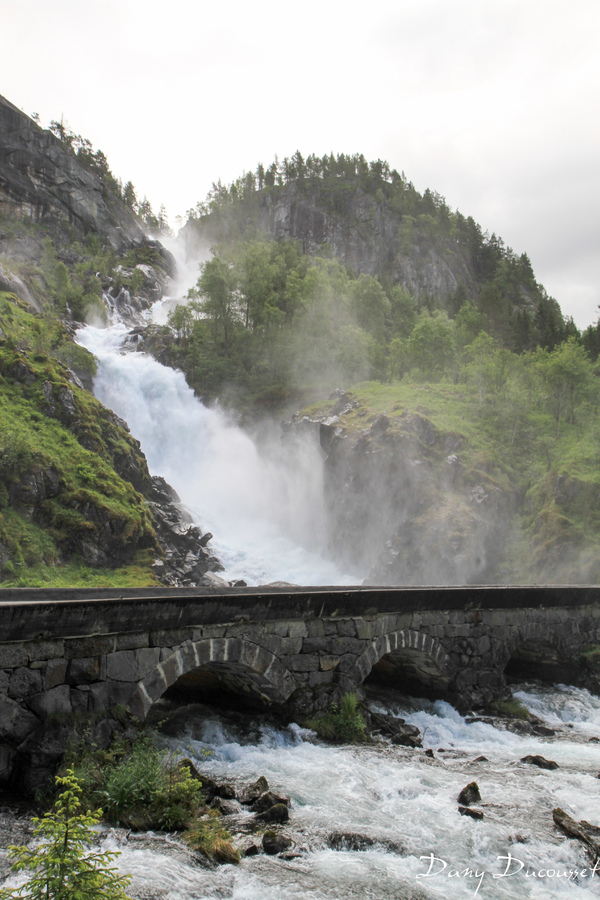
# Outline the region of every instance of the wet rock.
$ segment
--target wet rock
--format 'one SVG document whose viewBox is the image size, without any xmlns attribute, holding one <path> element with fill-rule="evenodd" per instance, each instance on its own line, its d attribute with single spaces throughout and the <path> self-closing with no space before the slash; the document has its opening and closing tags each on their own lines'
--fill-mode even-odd
<svg viewBox="0 0 600 900">
<path fill-rule="evenodd" d="M 210 805 L 211 808 L 219 811 L 224 816 L 233 815 L 239 811 L 238 805 L 222 798 L 216 795 Z"/>
<path fill-rule="evenodd" d="M 386 851 L 403 855 L 406 853 L 406 847 L 398 842 L 391 841 L 382 836 L 381 838 L 354 832 L 332 832 L 327 839 L 327 843 L 330 849 L 337 851 L 348 851 L 357 852 L 369 850 L 373 847 L 383 847 Z"/>
<path fill-rule="evenodd" d="M 540 755 L 528 755 L 520 759 L 521 762 L 539 767 L 540 768 L 548 770 L 553 770 L 559 768 L 559 765 L 554 761 L 548 760 Z"/>
<path fill-rule="evenodd" d="M 240 849 L 243 857 L 252 857 L 258 855 L 260 851 L 258 847 L 253 843 L 250 844 Z"/>
<path fill-rule="evenodd" d="M 488 758 L 482 755 L 476 758 L 475 758 L 474 762 L 487 762 L 489 761 Z"/>
<path fill-rule="evenodd" d="M 215 586 L 211 579 L 217 579 L 228 587 L 227 582 L 212 575 L 212 570 L 221 570 L 223 566 L 218 559 L 205 549 L 202 532 L 193 522 L 190 514 L 182 505 L 176 492 L 162 477 L 154 476 L 145 492 L 153 517 L 158 540 L 165 555 L 165 560 L 158 560 L 155 569 L 162 583 L 171 586 L 186 586 L 209 585 L 204 579 L 208 575 L 210 586 Z"/>
<path fill-rule="evenodd" d="M 458 803 L 464 806 L 468 806 L 481 801 L 481 797 L 478 785 L 476 782 L 471 782 L 464 788 L 463 788 L 458 797 Z"/>
<path fill-rule="evenodd" d="M 419 729 L 415 726 L 408 724 L 403 718 L 392 716 L 393 715 L 370 712 L 370 723 L 371 729 L 374 733 L 378 733 L 391 738 L 393 744 L 402 746 L 415 747 L 422 747 L 422 739 Z"/>
<path fill-rule="evenodd" d="M 269 790 L 269 786 L 267 780 L 264 776 L 260 776 L 254 783 L 246 787 L 237 795 L 237 799 L 244 804 L 252 804 L 263 794 Z"/>
<path fill-rule="evenodd" d="M 353 852 L 362 851 L 372 848 L 376 843 L 374 839 L 369 836 L 358 833 L 350 832 L 334 832 L 328 836 L 327 843 L 330 849 L 337 851 L 349 851 Z"/>
<path fill-rule="evenodd" d="M 227 580 L 215 574 L 211 571 L 208 571 L 199 579 L 198 584 L 207 587 L 218 588 L 229 587 L 229 584 Z"/>
<path fill-rule="evenodd" d="M 260 813 L 264 812 L 277 804 L 283 804 L 289 808 L 290 804 L 290 798 L 277 794 L 271 791 L 266 791 L 251 804 L 250 809 L 255 812 Z"/>
<path fill-rule="evenodd" d="M 399 728 L 392 738 L 392 744 L 401 746 L 405 746 L 413 748 L 417 748 L 422 747 L 422 739 L 419 729 L 415 726 L 406 723 Z"/>
<path fill-rule="evenodd" d="M 434 752 L 432 749 L 428 749 L 426 750 L 425 751 L 425 755 L 429 758 L 434 759 Z"/>
<path fill-rule="evenodd" d="M 270 855 L 275 855 L 286 851 L 293 845 L 293 841 L 285 835 L 269 830 L 263 835 L 262 844 L 264 852 Z"/>
<path fill-rule="evenodd" d="M 289 808 L 283 803 L 278 803 L 265 810 L 265 811 L 256 815 L 255 820 L 259 822 L 271 824 L 281 824 L 287 822 L 289 819 Z"/>
<path fill-rule="evenodd" d="M 560 808 L 553 809 L 553 818 L 554 822 L 561 831 L 569 837 L 578 839 L 584 844 L 591 856 L 595 865 L 600 858 L 600 827 L 592 825 L 588 822 L 584 820 L 578 823 L 567 814 Z"/>
<path fill-rule="evenodd" d="M 463 806 L 459 806 L 458 809 L 460 815 L 465 816 L 472 818 L 476 820 L 481 820 L 485 817 L 483 811 Z"/>
<path fill-rule="evenodd" d="M 231 800 L 236 799 L 236 793 L 235 789 L 232 784 L 224 783 L 216 784 L 215 793 L 218 797 Z"/>
</svg>

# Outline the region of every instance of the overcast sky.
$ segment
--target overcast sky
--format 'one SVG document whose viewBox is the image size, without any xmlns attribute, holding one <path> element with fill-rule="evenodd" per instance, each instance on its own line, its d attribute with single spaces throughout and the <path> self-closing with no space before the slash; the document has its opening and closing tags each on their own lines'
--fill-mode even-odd
<svg viewBox="0 0 600 900">
<path fill-rule="evenodd" d="M 39 112 L 43 126 L 62 115 L 70 127 L 104 151 L 116 176 L 132 180 L 140 197 L 146 194 L 156 210 L 164 201 L 172 222 L 205 196 L 214 180 L 231 181 L 245 170 L 294 153 L 363 153 L 368 159 L 385 158 L 422 192 L 428 187 L 441 193 L 450 205 L 502 237 L 517 253 L 528 252 L 538 279 L 581 328 L 597 320 L 600 291 L 600 4 L 597 0 L 356 0 L 291 3 L 222 0 L 218 3 L 144 0 L 0 0 L 0 93 L 29 114 Z"/>
</svg>

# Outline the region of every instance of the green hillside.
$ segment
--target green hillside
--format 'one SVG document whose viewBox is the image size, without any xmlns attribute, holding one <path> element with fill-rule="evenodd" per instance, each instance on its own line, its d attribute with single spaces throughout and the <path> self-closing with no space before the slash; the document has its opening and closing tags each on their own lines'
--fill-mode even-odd
<svg viewBox="0 0 600 900">
<path fill-rule="evenodd" d="M 95 584 L 116 585 L 153 583 L 150 564 L 160 552 L 148 509 L 140 491 L 149 481 L 145 460 L 136 441 L 122 428 L 115 416 L 76 383 L 77 379 L 67 363 L 89 371 L 94 369 L 94 359 L 84 350 L 74 345 L 58 320 L 30 314 L 16 296 L 0 292 L 0 562 L 2 586 Z"/>
</svg>

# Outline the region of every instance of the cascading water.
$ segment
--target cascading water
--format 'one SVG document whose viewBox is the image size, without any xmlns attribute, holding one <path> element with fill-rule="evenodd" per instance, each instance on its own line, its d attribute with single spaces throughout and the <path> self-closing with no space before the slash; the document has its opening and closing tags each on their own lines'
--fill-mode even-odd
<svg viewBox="0 0 600 900">
<path fill-rule="evenodd" d="M 240 784 L 265 774 L 272 789 L 291 795 L 291 819 L 286 832 L 294 839 L 294 859 L 257 855 L 240 864 L 207 871 L 164 849 L 151 850 L 152 840 L 138 842 L 108 831 L 103 844 L 120 852 L 119 869 L 134 876 L 134 895 L 179 900 L 306 900 L 396 900 L 475 897 L 580 900 L 600 896 L 600 878 L 594 877 L 580 843 L 565 839 L 552 825 L 552 809 L 559 805 L 577 820 L 600 821 L 600 700 L 577 688 L 525 686 L 515 694 L 533 713 L 559 731 L 551 738 L 523 736 L 482 721 L 469 722 L 445 702 L 386 702 L 385 709 L 422 729 L 424 750 L 408 750 L 385 742 L 365 747 L 331 747 L 314 744 L 309 733 L 293 725 L 284 729 L 258 722 L 252 735 L 233 726 L 227 718 L 187 715 L 179 738 L 163 738 L 170 749 L 194 759 L 202 773 Z M 227 567 L 227 576 L 257 583 L 280 580 L 317 584 L 353 582 L 318 553 L 325 540 L 321 460 L 314 444 L 261 453 L 254 442 L 217 410 L 207 409 L 194 398 L 181 373 L 167 369 L 143 354 L 119 352 L 127 327 L 117 324 L 106 330 L 85 328 L 78 339 L 99 358 L 96 395 L 129 423 L 132 433 L 140 440 L 152 473 L 165 476 L 205 528 L 215 532 L 214 548 Z M 458 815 L 457 793 L 475 779 L 481 788 L 483 821 Z M 519 761 L 530 753 L 556 760 L 560 767 L 554 771 L 540 770 Z M 341 832 L 358 835 L 364 849 L 351 849 L 331 837 Z M 242 832 L 251 815 L 243 811 L 229 829 Z"/>
<path fill-rule="evenodd" d="M 300 584 L 357 584 L 358 579 L 341 571 L 320 552 L 327 545 L 320 451 L 313 441 L 299 438 L 283 447 L 279 438 L 266 441 L 260 452 L 255 442 L 219 410 L 207 408 L 195 398 L 182 373 L 161 365 L 149 356 L 139 353 L 122 353 L 120 349 L 129 329 L 119 321 L 107 329 L 85 327 L 77 337 L 98 359 L 98 373 L 95 383 L 95 395 L 128 423 L 146 455 L 151 473 L 165 477 L 203 528 L 216 535 L 211 545 L 225 566 L 225 577 L 257 584 L 281 580 Z"/>
<path fill-rule="evenodd" d="M 135 888 L 144 897 L 150 883 L 157 896 L 171 900 L 306 900 L 418 900 L 473 898 L 535 900 L 600 897 L 600 882 L 578 842 L 564 838 L 553 826 L 551 809 L 560 806 L 578 820 L 598 821 L 600 750 L 589 738 L 600 737 L 600 701 L 585 691 L 562 686 L 550 689 L 527 685 L 516 695 L 540 717 L 561 729 L 549 739 L 514 734 L 484 722 L 468 722 L 446 703 L 419 701 L 395 708 L 394 712 L 425 729 L 423 750 L 409 750 L 384 743 L 363 747 L 326 747 L 311 742 L 310 733 L 293 725 L 284 730 L 257 721 L 249 734 L 225 717 L 196 717 L 189 711 L 180 738 L 163 738 L 167 747 L 192 759 L 205 775 L 239 785 L 264 774 L 272 789 L 291 796 L 291 817 L 285 832 L 294 840 L 292 859 L 259 856 L 245 859 L 239 867 L 225 866 L 209 872 L 171 855 L 168 848 L 154 850 L 130 840 L 114 845 L 118 836 L 107 834 L 105 844 L 122 852 L 118 868 L 133 875 Z M 458 814 L 457 794 L 474 779 L 481 789 L 484 818 L 480 822 Z M 243 810 L 228 828 L 246 845 L 251 814 Z M 527 754 L 540 754 L 559 763 L 555 771 L 541 770 L 520 761 Z"/>
</svg>

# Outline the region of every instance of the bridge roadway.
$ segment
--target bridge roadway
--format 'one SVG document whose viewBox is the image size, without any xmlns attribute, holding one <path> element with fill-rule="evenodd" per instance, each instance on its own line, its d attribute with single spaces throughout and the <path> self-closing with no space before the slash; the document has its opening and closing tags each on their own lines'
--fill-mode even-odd
<svg viewBox="0 0 600 900">
<path fill-rule="evenodd" d="M 600 642 L 600 586 L 423 587 L 413 588 L 336 587 L 296 588 L 286 586 L 216 590 L 156 588 L 122 590 L 5 590 L 0 592 L 0 765 L 54 713 L 99 713 L 121 704 L 142 719 L 163 695 L 219 701 L 226 693 L 240 694 L 253 702 L 285 710 L 292 717 L 319 711 L 348 691 L 360 692 L 366 679 L 383 681 L 407 691 L 449 699 L 461 708 L 484 708 L 507 694 L 506 677 L 576 678 L 582 673 L 581 653 Z"/>
</svg>

